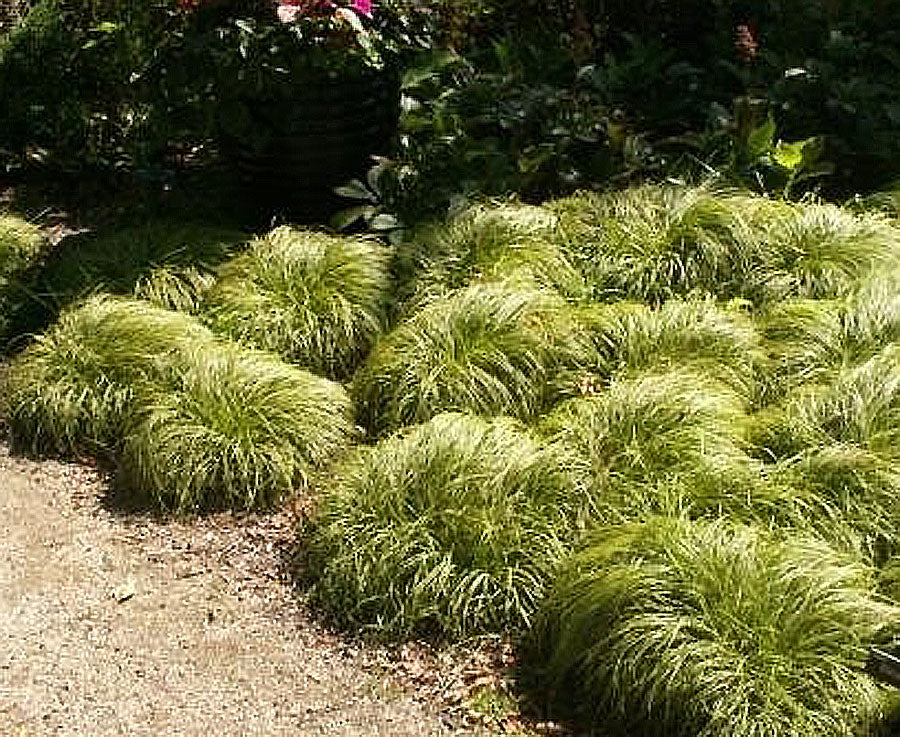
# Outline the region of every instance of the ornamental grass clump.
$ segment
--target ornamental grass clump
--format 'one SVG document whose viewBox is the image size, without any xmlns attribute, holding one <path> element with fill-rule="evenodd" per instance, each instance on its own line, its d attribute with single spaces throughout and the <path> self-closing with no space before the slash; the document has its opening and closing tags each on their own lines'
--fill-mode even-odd
<svg viewBox="0 0 900 737">
<path fill-rule="evenodd" d="M 610 194 L 582 193 L 547 205 L 560 219 L 561 242 L 583 271 L 596 299 L 603 301 L 631 299 L 653 303 L 699 291 L 726 297 L 741 295 L 747 275 L 762 258 L 763 244 L 741 214 L 742 208 L 731 199 L 719 196 L 705 188 L 644 186 Z"/>
<path fill-rule="evenodd" d="M 554 242 L 556 218 L 549 210 L 535 206 L 516 204 L 476 205 L 446 222 L 424 226 L 416 230 L 399 251 L 396 268 L 404 277 L 404 290 L 408 311 L 435 297 L 444 295 L 454 289 L 466 286 L 474 279 L 505 279 L 516 278 L 558 291 L 570 299 L 586 297 L 587 291 L 583 277 Z"/>
<path fill-rule="evenodd" d="M 605 390 L 594 395 L 570 400 L 559 405 L 541 424 L 541 430 L 554 445 L 563 446 L 591 470 L 594 487 L 609 511 L 627 514 L 633 505 L 640 507 L 645 501 L 646 487 L 674 482 L 688 489 L 694 504 L 707 509 L 726 504 L 732 484 L 753 484 L 754 466 L 745 451 L 743 428 L 746 421 L 742 399 L 724 384 L 683 368 L 662 373 L 646 373 L 635 378 L 616 380 Z"/>
<path fill-rule="evenodd" d="M 100 295 L 64 312 L 56 324 L 13 360 L 6 375 L 4 386 L 6 416 L 15 442 L 35 452 L 71 453 L 80 450 L 110 450 L 117 446 L 127 421 L 135 410 L 135 392 L 144 383 L 156 380 L 164 366 L 187 346 L 212 344 L 213 335 L 192 317 L 158 308 L 142 301 Z"/>
<path fill-rule="evenodd" d="M 832 383 L 804 385 L 790 394 L 783 404 L 760 413 L 756 419 L 754 431 L 755 443 L 773 458 L 785 458 L 813 447 L 835 443 L 852 444 L 892 459 L 900 458 L 900 345 L 889 344 L 867 361 L 839 372 Z"/>
<path fill-rule="evenodd" d="M 755 394 L 756 375 L 763 358 L 758 331 L 749 316 L 739 309 L 720 306 L 712 299 L 695 298 L 690 300 L 672 299 L 656 309 L 633 301 L 586 307 L 578 315 L 595 344 L 601 357 L 597 369 L 602 378 L 643 371 L 647 369 L 690 368 L 723 381 L 748 400 Z"/>
<path fill-rule="evenodd" d="M 896 271 L 900 265 L 900 229 L 892 226 L 884 217 L 873 214 L 855 214 L 851 210 L 828 204 L 804 203 L 795 205 L 790 213 L 773 218 L 760 228 L 760 237 L 766 242 L 767 260 L 752 277 L 749 289 L 770 300 L 791 297 L 819 299 L 847 296 L 854 292 L 862 279 L 873 274 Z"/>
<path fill-rule="evenodd" d="M 390 295 L 391 284 L 388 271 L 389 251 L 375 240 L 361 237 L 335 236 L 311 230 L 282 226 L 254 242 L 248 251 L 223 266 L 217 283 L 207 296 L 206 313 L 210 324 L 215 330 L 259 348 L 273 351 L 313 371 L 335 378 L 348 378 L 383 327 L 385 305 Z"/>
<path fill-rule="evenodd" d="M 457 638 L 479 633 L 520 630 L 528 624 L 556 565 L 579 534 L 581 521 L 591 505 L 571 458 L 547 448 L 518 423 L 508 418 L 487 419 L 463 414 L 445 414 L 387 438 L 375 446 L 358 449 L 334 474 L 335 479 L 323 496 L 308 548 L 314 598 L 341 622 L 394 635 L 423 635 Z"/>
<path fill-rule="evenodd" d="M 810 449 L 776 464 L 769 473 L 772 481 L 797 489 L 798 508 L 802 508 L 802 521 L 827 538 L 850 549 L 859 551 L 876 564 L 882 563 L 891 555 L 900 550 L 900 471 L 895 464 L 865 449 L 852 445 L 835 443 Z"/>
<path fill-rule="evenodd" d="M 900 340 L 900 280 L 895 276 L 887 275 L 864 281 L 854 293 L 845 299 L 818 300 L 806 299 L 792 299 L 772 305 L 763 317 L 763 334 L 769 357 L 769 376 L 774 398 L 805 383 L 826 383 L 834 380 L 840 372 L 871 358 L 886 346 Z"/>
<path fill-rule="evenodd" d="M 26 270 L 34 264 L 41 255 L 45 240 L 39 227 L 13 215 L 0 215 L 0 337 L 5 336 L 8 326 L 9 313 L 16 301 L 24 298 L 23 281 Z"/>
<path fill-rule="evenodd" d="M 567 562 L 538 617 L 524 652 L 523 675 L 543 697 L 575 714 L 583 723 L 617 734 L 698 737 L 787 737 L 812 734 L 849 737 L 872 728 L 884 699 L 881 690 L 864 670 L 868 644 L 896 621 L 900 610 L 875 595 L 873 570 L 816 539 L 796 535 L 786 540 L 751 526 L 737 526 L 724 520 L 691 522 L 681 518 L 652 518 L 647 521 L 597 530 L 590 543 Z"/>
<path fill-rule="evenodd" d="M 208 346 L 183 351 L 161 382 L 143 387 L 139 412 L 125 441 L 118 461 L 120 484 L 133 492 L 153 498 L 161 506 L 182 511 L 225 507 L 251 509 L 269 507 L 292 489 L 306 484 L 311 475 L 340 453 L 355 437 L 351 400 L 340 385 L 283 362 L 273 356 L 230 344 L 218 344 L 211 350 Z"/>
<path fill-rule="evenodd" d="M 532 418 L 552 401 L 558 375 L 569 367 L 596 363 L 595 352 L 563 300 L 555 293 L 523 288 L 515 283 L 476 284 L 429 303 L 380 339 L 355 379 L 354 389 L 365 424 L 376 434 L 428 419 L 444 411 L 464 411 L 488 415 L 509 415 L 522 419 Z"/>
</svg>

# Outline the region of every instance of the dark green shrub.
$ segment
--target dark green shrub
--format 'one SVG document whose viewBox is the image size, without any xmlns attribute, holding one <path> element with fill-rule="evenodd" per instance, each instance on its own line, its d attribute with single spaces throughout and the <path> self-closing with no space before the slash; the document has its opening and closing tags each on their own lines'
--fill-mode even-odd
<svg viewBox="0 0 900 737">
<path fill-rule="evenodd" d="M 528 625 L 558 562 L 578 534 L 578 520 L 589 508 L 589 501 L 568 457 L 546 448 L 518 424 L 506 418 L 488 419 L 447 413 L 382 441 L 372 448 L 361 448 L 335 472 L 335 479 L 323 496 L 309 545 L 314 598 L 340 621 L 396 635 L 425 634 L 458 637 L 487 632 L 519 630 Z"/>
<path fill-rule="evenodd" d="M 204 508 L 264 508 L 272 505 L 293 488 L 306 485 L 310 476 L 341 452 L 354 437 L 351 401 L 345 391 L 338 385 L 266 355 L 221 342 L 184 349 L 159 380 L 141 388 L 138 406 L 118 459 L 119 481 L 128 490 L 152 498 L 162 506 L 183 511 Z"/>
<path fill-rule="evenodd" d="M 798 535 L 787 542 L 753 527 L 735 526 L 724 521 L 692 522 L 675 518 L 653 518 L 646 522 L 598 530 L 588 545 L 566 563 L 530 634 L 523 665 L 527 677 L 549 702 L 565 706 L 586 724 L 618 734 L 743 736 L 813 734 L 851 736 L 872 727 L 880 711 L 882 692 L 863 669 L 867 646 L 880 631 L 895 623 L 898 609 L 876 597 L 872 570 L 821 542 Z"/>
<path fill-rule="evenodd" d="M 376 240 L 359 237 L 342 237 L 284 226 L 253 242 L 248 251 L 223 265 L 216 284 L 208 293 L 204 309 L 210 323 L 216 330 L 260 348 L 274 351 L 318 373 L 339 378 L 349 377 L 382 329 L 391 286 L 388 270 L 390 251 Z"/>
</svg>

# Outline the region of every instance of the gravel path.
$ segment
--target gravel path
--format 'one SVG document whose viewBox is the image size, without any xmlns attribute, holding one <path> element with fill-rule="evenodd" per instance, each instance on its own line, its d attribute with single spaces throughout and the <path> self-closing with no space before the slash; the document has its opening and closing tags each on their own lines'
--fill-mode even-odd
<svg viewBox="0 0 900 737">
<path fill-rule="evenodd" d="M 150 736 L 325 735 L 403 736 L 477 734 L 482 730 L 453 728 L 437 702 L 391 682 L 378 652 L 356 646 L 316 625 L 304 611 L 282 570 L 291 528 L 285 515 L 254 516 L 216 515 L 187 523 L 157 520 L 145 514 L 128 514 L 104 502 L 108 490 L 100 474 L 85 466 L 45 461 L 38 463 L 11 456 L 0 443 L 0 642 L 0 735 Z"/>
</svg>

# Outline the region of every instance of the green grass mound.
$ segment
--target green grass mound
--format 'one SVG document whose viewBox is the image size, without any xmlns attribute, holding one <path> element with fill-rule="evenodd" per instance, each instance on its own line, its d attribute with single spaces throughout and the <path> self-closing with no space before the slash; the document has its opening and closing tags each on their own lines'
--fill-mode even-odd
<svg viewBox="0 0 900 737">
<path fill-rule="evenodd" d="M 553 395 L 553 386 L 566 367 L 581 363 L 588 365 L 596 361 L 594 350 L 582 336 L 564 301 L 554 293 L 522 289 L 514 284 L 476 284 L 428 304 L 383 337 L 377 344 L 355 379 L 354 389 L 364 421 L 376 434 L 428 419 L 444 411 L 462 411 L 490 415 L 509 415 L 526 420 L 543 410 Z"/>
<path fill-rule="evenodd" d="M 867 646 L 883 627 L 895 624 L 899 611 L 873 594 L 874 572 L 821 542 L 797 536 L 786 542 L 758 529 L 718 522 L 691 522 L 675 518 L 655 518 L 646 522 L 599 530 L 591 543 L 567 563 L 536 622 L 524 660 L 527 677 L 547 699 L 564 704 L 586 723 L 616 734 L 706 737 L 739 737 L 864 734 L 876 717 L 882 698 L 881 691 L 863 670 Z"/>
<path fill-rule="evenodd" d="M 526 625 L 541 598 L 553 568 L 577 534 L 577 520 L 589 504 L 567 458 L 546 448 L 510 418 L 488 419 L 448 413 L 382 441 L 373 448 L 362 448 L 341 467 L 322 501 L 309 552 L 315 599 L 342 622 L 399 635 L 419 634 L 458 637 L 484 632 L 517 630 Z"/>
<path fill-rule="evenodd" d="M 755 393 L 757 370 L 763 358 L 758 331 L 749 316 L 739 309 L 721 307 L 710 299 L 672 299 L 656 309 L 633 301 L 593 306 L 581 310 L 580 318 L 597 346 L 600 362 L 597 368 L 601 378 L 606 379 L 617 375 L 639 372 L 652 368 L 659 370 L 682 367 L 716 377 L 750 400 Z"/>
<path fill-rule="evenodd" d="M 900 345 L 889 344 L 867 361 L 840 371 L 831 383 L 804 385 L 789 395 L 782 405 L 770 408 L 756 416 L 753 431 L 754 443 L 772 458 L 787 458 L 810 448 L 837 443 L 858 446 L 895 460 L 900 456 Z"/>
<path fill-rule="evenodd" d="M 218 282 L 208 295 L 206 313 L 214 329 L 259 348 L 274 351 L 314 371 L 338 378 L 348 377 L 382 329 L 385 303 L 390 291 L 389 251 L 375 240 L 358 237 L 342 237 L 284 226 L 255 241 L 248 251 L 223 266 Z"/>
<path fill-rule="evenodd" d="M 817 299 L 846 296 L 855 291 L 862 279 L 874 273 L 896 271 L 900 265 L 900 229 L 894 227 L 883 217 L 873 214 L 855 214 L 851 210 L 828 204 L 807 203 L 795 206 L 789 215 L 774 218 L 763 227 L 761 233 L 767 245 L 767 259 L 754 276 L 755 286 L 770 299 L 794 296 Z"/>
<path fill-rule="evenodd" d="M 343 450 L 355 436 L 350 398 L 341 386 L 272 357 L 233 345 L 221 344 L 185 351 L 168 373 L 167 380 L 144 388 L 139 417 L 125 441 L 119 462 L 120 482 L 128 489 L 153 498 L 163 506 L 183 511 L 205 508 L 260 508 L 272 505 L 293 488 L 307 483 L 309 476 Z"/>
<path fill-rule="evenodd" d="M 12 362 L 4 381 L 5 413 L 15 443 L 36 452 L 70 453 L 80 449 L 110 449 L 115 446 L 134 407 L 135 389 L 145 382 L 154 379 L 174 354 L 188 346 L 212 342 L 212 334 L 189 316 L 160 309 L 138 300 L 97 296 L 63 313 L 58 322 Z"/>
<path fill-rule="evenodd" d="M 203 293 L 193 294 L 186 304 L 183 293 L 186 284 L 181 281 L 173 295 L 159 282 L 151 290 L 146 283 L 157 281 L 153 275 L 159 269 L 177 272 L 197 272 L 209 279 L 215 267 L 222 262 L 246 240 L 245 234 L 231 229 L 171 219 L 145 219 L 137 221 L 111 225 L 96 232 L 78 234 L 65 238 L 41 266 L 30 273 L 25 283 L 27 292 L 16 306 L 10 331 L 16 335 L 42 332 L 55 320 L 62 309 L 97 292 L 101 292 L 148 297 L 159 306 L 168 308 L 196 303 Z M 203 287 L 202 280 L 192 286 Z"/>
<path fill-rule="evenodd" d="M 535 206 L 506 204 L 473 207 L 446 222 L 424 226 L 415 231 L 398 255 L 398 271 L 405 277 L 403 291 L 408 305 L 413 308 L 455 289 L 466 286 L 474 279 L 505 279 L 516 278 L 558 291 L 569 298 L 586 297 L 586 285 L 578 269 L 573 266 L 555 243 L 556 218 L 549 210 Z"/>
<path fill-rule="evenodd" d="M 22 297 L 22 280 L 24 272 L 37 261 L 43 249 L 45 240 L 41 232 L 40 228 L 18 217 L 10 215 L 0 215 L 0 338 L 4 337 L 8 328 L 7 322 L 12 305 Z"/>
<path fill-rule="evenodd" d="M 771 380 L 775 398 L 805 383 L 827 383 L 836 379 L 840 372 L 871 358 L 886 346 L 900 340 L 900 280 L 891 275 L 865 281 L 849 298 L 825 300 L 791 299 L 771 306 L 763 317 L 763 335 L 770 359 Z"/>
<path fill-rule="evenodd" d="M 761 261 L 762 243 L 741 213 L 742 207 L 731 198 L 722 197 L 704 188 L 645 186 L 609 194 L 578 194 L 547 205 L 560 217 L 561 229 L 566 246 L 584 273 L 596 299 L 603 301 L 631 299 L 653 303 L 699 291 L 725 297 L 740 296 L 753 264 Z"/>
<path fill-rule="evenodd" d="M 743 426 L 746 421 L 740 397 L 723 385 L 692 372 L 683 370 L 664 373 L 647 373 L 637 378 L 614 381 L 606 391 L 562 403 L 541 424 L 542 431 L 554 442 L 569 448 L 590 467 L 596 484 L 627 497 L 637 485 L 669 478 L 689 478 L 695 487 L 694 493 L 698 498 L 706 494 L 717 496 L 717 490 L 737 477 L 746 478 L 751 461 L 744 451 Z"/>
<path fill-rule="evenodd" d="M 875 563 L 880 564 L 900 549 L 900 472 L 895 465 L 873 453 L 857 446 L 841 444 L 834 444 L 813 448 L 779 463 L 770 474 L 773 481 L 798 490 L 798 517 L 815 528 L 818 533 L 851 550 L 857 550 Z"/>
</svg>

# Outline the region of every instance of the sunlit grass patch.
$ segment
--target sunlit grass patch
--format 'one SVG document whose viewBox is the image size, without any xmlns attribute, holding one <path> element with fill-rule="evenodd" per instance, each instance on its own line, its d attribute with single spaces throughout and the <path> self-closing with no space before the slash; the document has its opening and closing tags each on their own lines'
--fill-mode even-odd
<svg viewBox="0 0 900 737">
<path fill-rule="evenodd" d="M 7 324 L 12 306 L 24 296 L 22 280 L 27 269 L 33 265 L 40 257 L 45 244 L 45 239 L 39 227 L 17 216 L 0 214 L 0 338 L 6 337 Z"/>
<path fill-rule="evenodd" d="M 532 418 L 552 401 L 555 382 L 567 367 L 595 362 L 595 353 L 563 299 L 553 292 L 520 289 L 520 284 L 476 284 L 427 304 L 380 339 L 356 377 L 354 388 L 364 421 L 376 434 L 428 419 L 444 411 L 465 411 L 489 415 L 510 415 L 522 419 Z"/>
<path fill-rule="evenodd" d="M 5 379 L 4 398 L 7 419 L 15 442 L 36 452 L 70 453 L 79 449 L 112 449 L 117 445 L 126 422 L 134 411 L 135 389 L 145 382 L 155 380 L 166 363 L 187 346 L 206 344 L 213 340 L 213 335 L 190 316 L 160 309 L 140 300 L 97 296 L 64 312 L 57 323 L 13 360 Z"/>
<path fill-rule="evenodd" d="M 633 299 L 653 303 L 699 291 L 725 297 L 742 296 L 747 277 L 756 263 L 760 263 L 763 244 L 743 216 L 740 204 L 704 188 L 648 186 L 602 195 L 585 193 L 547 204 L 559 217 L 563 243 L 583 271 L 597 300 Z"/>
<path fill-rule="evenodd" d="M 863 670 L 867 646 L 882 629 L 895 624 L 899 611 L 875 595 L 873 570 L 816 539 L 795 535 L 788 541 L 750 526 L 737 526 L 724 520 L 692 522 L 677 518 L 654 518 L 644 522 L 597 530 L 590 543 L 565 565 L 536 622 L 525 652 L 524 675 L 541 697 L 577 716 L 584 724 L 621 734 L 749 736 L 817 734 L 848 735 L 865 733 L 877 717 L 883 693 Z"/>
<path fill-rule="evenodd" d="M 370 238 L 329 235 L 321 232 L 282 226 L 252 243 L 248 251 L 222 266 L 216 285 L 208 292 L 204 311 L 214 329 L 253 346 L 274 351 L 314 371 L 337 378 L 347 378 L 364 355 L 383 327 L 385 306 L 390 296 L 391 284 L 388 269 L 390 252 L 386 246 Z"/>
<path fill-rule="evenodd" d="M 323 497 L 310 544 L 314 598 L 341 622 L 398 635 L 423 634 L 456 637 L 482 632 L 518 630 L 527 625 L 555 565 L 579 534 L 579 520 L 589 511 L 590 501 L 569 457 L 543 445 L 520 425 L 508 418 L 486 419 L 468 415 L 445 414 L 385 439 L 372 448 L 362 448 L 339 469 Z"/>
<path fill-rule="evenodd" d="M 568 298 L 583 298 L 588 291 L 583 278 L 555 242 L 556 217 L 546 208 L 517 204 L 495 204 L 474 206 L 447 221 L 427 224 L 415 230 L 398 254 L 397 268 L 403 277 L 407 311 L 450 291 L 467 285 L 474 279 L 508 279 L 517 277 L 524 281 L 530 280 L 538 286 L 555 289 Z"/>
<path fill-rule="evenodd" d="M 311 474 L 341 453 L 355 437 L 350 398 L 340 385 L 263 354 L 234 345 L 220 344 L 184 350 L 160 382 L 142 388 L 139 411 L 125 441 L 118 463 L 120 482 L 129 489 L 153 498 L 163 506 L 180 510 L 229 507 L 250 509 L 271 506 L 296 487 L 305 486 Z"/>
</svg>

